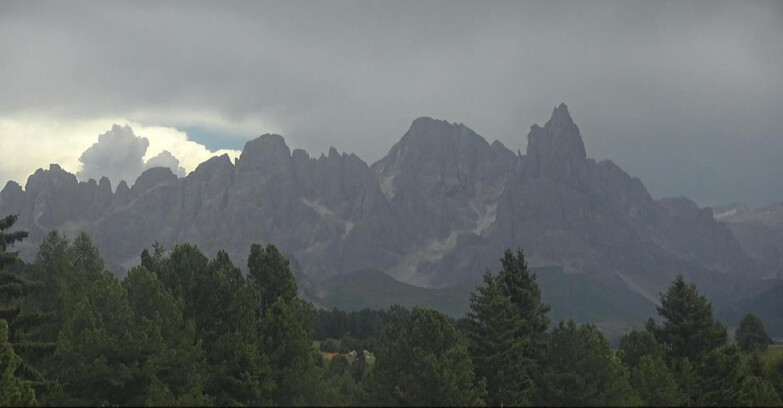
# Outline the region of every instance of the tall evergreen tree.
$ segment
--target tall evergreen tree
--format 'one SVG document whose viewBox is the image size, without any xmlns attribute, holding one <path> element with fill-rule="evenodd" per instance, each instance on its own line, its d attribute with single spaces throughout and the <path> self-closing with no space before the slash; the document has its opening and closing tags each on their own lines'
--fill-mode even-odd
<svg viewBox="0 0 783 408">
<path fill-rule="evenodd" d="M 39 310 L 30 306 L 31 297 L 43 296 L 46 289 L 45 285 L 21 276 L 17 273 L 6 270 L 5 267 L 18 260 L 18 252 L 9 252 L 8 248 L 28 236 L 26 231 L 7 232 L 18 219 L 12 215 L 0 220 L 0 318 L 5 319 L 9 326 L 8 340 L 21 359 L 16 372 L 36 388 L 39 401 L 43 400 L 41 393 L 46 393 L 56 388 L 56 384 L 47 379 L 45 370 L 40 370 L 43 365 L 42 360 L 53 354 L 55 345 L 56 329 L 52 329 L 53 313 Z"/>
<path fill-rule="evenodd" d="M 29 406 L 35 406 L 37 403 L 34 389 L 30 386 L 28 382 L 16 375 L 17 371 L 22 364 L 22 360 L 14 351 L 12 346 L 9 341 L 9 328 L 8 324 L 4 319 L 0 319 L 0 407 Z"/>
<path fill-rule="evenodd" d="M 278 297 L 282 297 L 284 301 L 289 301 L 293 299 L 297 296 L 297 287 L 295 278 L 289 267 L 289 261 L 279 251 L 275 245 L 269 243 L 264 249 L 258 244 L 252 244 L 248 262 L 249 274 L 260 296 L 260 304 L 262 311 L 267 310 L 276 301 Z"/>
<path fill-rule="evenodd" d="M 667 352 L 668 356 L 674 359 L 675 363 L 687 357 L 692 362 L 697 363 L 708 353 L 724 345 L 727 340 L 727 332 L 725 327 L 713 317 L 711 304 L 704 296 L 700 295 L 695 285 L 691 284 L 686 284 L 682 276 L 678 276 L 673 282 L 666 293 L 661 295 L 661 305 L 656 307 L 658 314 L 662 317 L 663 321 L 661 325 L 656 325 L 652 318 L 647 325 L 647 330 L 652 333 Z"/>
<path fill-rule="evenodd" d="M 743 352 L 748 353 L 755 351 L 765 351 L 771 341 L 770 337 L 763 323 L 759 317 L 749 312 L 741 321 L 735 333 L 735 339 L 737 344 Z"/>
<path fill-rule="evenodd" d="M 648 332 L 634 330 L 621 338 L 619 344 L 619 355 L 623 363 L 630 367 L 637 367 L 644 356 L 649 356 L 654 359 L 665 358 L 665 352 L 652 334 Z"/>
<path fill-rule="evenodd" d="M 650 354 L 646 354 L 641 356 L 637 364 L 631 368 L 630 383 L 635 393 L 642 405 L 649 406 L 678 406 L 682 404 L 683 400 L 676 378 L 664 361 L 662 356 L 658 356 Z"/>
<path fill-rule="evenodd" d="M 728 345 L 710 350 L 695 367 L 698 380 L 698 392 L 693 400 L 696 406 L 738 406 L 748 404 L 750 397 L 748 390 L 743 383 L 746 377 L 742 363 L 742 356 L 736 345 Z"/>
<path fill-rule="evenodd" d="M 263 350 L 269 358 L 276 387 L 273 393 L 273 400 L 276 404 L 284 406 L 319 404 L 322 398 L 320 376 L 316 368 L 312 345 L 311 323 L 315 312 L 311 305 L 298 299 L 287 301 L 281 296 L 269 307 L 264 315 L 262 327 L 263 339 Z"/>
<path fill-rule="evenodd" d="M 35 283 L 23 278 L 17 274 L 6 269 L 9 266 L 18 260 L 18 252 L 8 251 L 14 244 L 21 241 L 28 236 L 27 232 L 21 231 L 7 232 L 17 220 L 17 215 L 10 215 L 0 219 L 0 318 L 6 320 L 10 327 L 9 341 L 13 341 L 13 335 L 15 331 L 15 323 L 21 312 L 22 300 L 31 290 L 35 285 Z"/>
<path fill-rule="evenodd" d="M 477 288 L 477 293 L 471 294 L 471 308 L 465 325 L 470 353 L 474 360 L 477 376 L 486 380 L 487 402 L 492 405 L 522 405 L 528 403 L 533 384 L 532 373 L 538 370 L 538 363 L 542 359 L 549 320 L 546 315 L 550 307 L 543 304 L 535 273 L 529 272 L 522 249 L 515 253 L 507 249 L 501 261 L 503 269 L 494 277 L 488 271 L 483 275 L 484 285 Z"/>
<path fill-rule="evenodd" d="M 204 395 L 203 388 L 207 372 L 204 354 L 201 343 L 197 338 L 195 324 L 192 320 L 183 318 L 184 301 L 180 298 L 175 298 L 161 283 L 156 275 L 142 267 L 131 269 L 123 284 L 127 291 L 128 300 L 133 311 L 133 329 L 137 330 L 139 353 L 144 357 L 140 363 L 140 375 L 146 377 L 149 385 L 145 391 L 144 401 L 145 405 L 183 405 L 190 406 L 211 404 L 210 398 Z"/>
<path fill-rule="evenodd" d="M 474 372 L 467 348 L 453 324 L 446 316 L 432 309 L 415 307 L 411 312 L 409 317 L 395 316 L 391 323 L 385 328 L 379 342 L 375 366 L 368 379 L 368 403 L 390 406 L 470 406 L 485 405 L 482 397 L 484 393 L 483 382 L 478 386 L 474 383 Z"/>
<path fill-rule="evenodd" d="M 9 248 L 14 246 L 15 243 L 20 242 L 28 236 L 28 232 L 24 231 L 7 232 L 14 225 L 18 218 L 18 215 L 8 215 L 0 220 L 0 270 L 5 270 L 5 268 L 18 260 L 18 252 L 13 252 L 9 251 Z"/>
<path fill-rule="evenodd" d="M 566 323 L 562 322 L 552 332 L 547 348 L 540 378 L 538 382 L 534 401 L 535 405 L 554 406 L 625 406 L 637 403 L 628 381 L 628 374 L 605 337 L 592 325 L 576 325 L 572 320 Z"/>
<path fill-rule="evenodd" d="M 261 318 L 257 291 L 249 278 L 245 278 L 224 251 L 219 251 L 215 259 L 209 261 L 195 245 L 179 244 L 167 251 L 155 243 L 152 256 L 148 250 L 142 252 L 141 265 L 154 272 L 166 288 L 183 300 L 184 317 L 195 323 L 197 337 L 204 349 L 206 361 L 210 368 L 204 387 L 206 393 L 215 398 L 215 402 L 220 405 L 268 405 L 273 403 L 272 394 L 276 387 L 273 380 L 268 356 L 264 354 L 262 334 L 260 330 Z"/>
</svg>

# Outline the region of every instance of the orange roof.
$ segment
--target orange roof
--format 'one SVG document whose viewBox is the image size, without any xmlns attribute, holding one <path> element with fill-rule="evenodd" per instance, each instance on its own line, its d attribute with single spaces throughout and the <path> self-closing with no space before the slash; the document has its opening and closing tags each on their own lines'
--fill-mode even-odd
<svg viewBox="0 0 783 408">
<path fill-rule="evenodd" d="M 339 355 L 340 354 L 336 353 L 322 352 L 321 354 L 324 358 L 331 359 Z"/>
</svg>

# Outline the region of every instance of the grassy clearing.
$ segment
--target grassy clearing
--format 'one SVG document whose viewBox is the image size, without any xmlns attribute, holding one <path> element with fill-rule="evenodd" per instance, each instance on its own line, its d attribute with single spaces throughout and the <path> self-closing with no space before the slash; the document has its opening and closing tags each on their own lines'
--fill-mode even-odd
<svg viewBox="0 0 783 408">
<path fill-rule="evenodd" d="M 761 358 L 765 366 L 768 366 L 779 360 L 783 355 L 783 345 L 779 344 L 774 345 L 770 345 L 765 352 L 761 354 Z"/>
</svg>

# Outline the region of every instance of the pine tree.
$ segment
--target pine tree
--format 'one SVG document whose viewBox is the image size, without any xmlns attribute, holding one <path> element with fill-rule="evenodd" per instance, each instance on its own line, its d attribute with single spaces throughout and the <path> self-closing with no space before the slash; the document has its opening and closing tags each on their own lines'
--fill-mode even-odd
<svg viewBox="0 0 783 408">
<path fill-rule="evenodd" d="M 482 382 L 478 387 L 474 382 L 474 374 L 472 364 L 466 347 L 453 324 L 446 316 L 432 309 L 414 307 L 408 318 L 397 314 L 384 330 L 379 342 L 375 366 L 368 379 L 368 403 L 389 406 L 479 406 L 484 405 L 483 397 L 484 391 Z"/>
<path fill-rule="evenodd" d="M 750 398 L 749 391 L 743 384 L 746 377 L 743 367 L 741 353 L 736 345 L 729 345 L 710 350 L 695 367 L 698 380 L 698 393 L 694 401 L 697 406 L 733 406 L 746 405 Z"/>
<path fill-rule="evenodd" d="M 260 304 L 262 311 L 267 310 L 276 301 L 278 297 L 282 297 L 284 301 L 289 301 L 293 299 L 297 296 L 297 287 L 295 278 L 289 267 L 289 262 L 272 243 L 263 248 L 258 244 L 252 244 L 248 262 L 249 274 L 260 296 Z"/>
<path fill-rule="evenodd" d="M 647 354 L 640 357 L 638 364 L 631 368 L 630 383 L 641 403 L 646 406 L 679 406 L 683 400 L 676 378 L 666 364 L 661 356 L 656 356 Z"/>
<path fill-rule="evenodd" d="M 22 363 L 22 359 L 15 353 L 13 348 L 9 341 L 9 328 L 8 324 L 4 319 L 0 319 L 0 407 L 27 406 L 36 406 L 37 403 L 34 389 L 30 386 L 28 382 L 16 375 L 17 371 L 20 367 Z"/>
<path fill-rule="evenodd" d="M 30 306 L 31 296 L 41 295 L 45 288 L 41 283 L 25 278 L 14 272 L 8 271 L 4 268 L 18 260 L 18 252 L 8 252 L 9 247 L 27 237 L 27 232 L 20 231 L 12 232 L 6 232 L 17 221 L 17 216 L 11 215 L 0 220 L 0 318 L 6 320 L 9 327 L 8 339 L 10 344 L 21 359 L 16 372 L 37 390 L 38 400 L 42 399 L 40 394 L 48 392 L 56 388 L 56 384 L 46 378 L 46 373 L 38 369 L 43 365 L 42 360 L 53 354 L 55 345 L 52 339 L 57 334 L 50 329 L 54 317 L 52 313 L 43 312 Z"/>
<path fill-rule="evenodd" d="M 15 243 L 20 242 L 29 235 L 26 231 L 5 232 L 14 225 L 18 218 L 18 215 L 8 215 L 0 220 L 0 270 L 4 270 L 10 265 L 17 261 L 18 257 L 18 252 L 9 252 L 8 249 L 14 246 Z"/>
<path fill-rule="evenodd" d="M 10 215 L 0 220 L 0 318 L 6 320 L 10 327 L 11 335 L 15 334 L 15 323 L 21 312 L 22 299 L 35 287 L 35 283 L 23 278 L 17 274 L 6 269 L 9 266 L 18 261 L 18 252 L 10 252 L 9 248 L 14 246 L 14 244 L 21 241 L 28 236 L 27 232 L 21 231 L 7 232 L 17 220 L 17 215 Z M 13 342 L 13 335 L 8 338 Z"/>
<path fill-rule="evenodd" d="M 471 310 L 468 314 L 469 323 L 467 327 L 469 351 L 475 365 L 478 379 L 485 379 L 487 390 L 487 403 L 496 406 L 516 406 L 529 404 L 529 393 L 532 387 L 530 367 L 531 363 L 527 361 L 523 350 L 529 340 L 525 338 L 523 317 L 519 314 L 509 298 L 501 294 L 499 281 L 487 272 L 484 276 L 485 286 L 477 288 L 478 294 L 471 294 Z"/>
<path fill-rule="evenodd" d="M 777 393 L 773 385 L 769 383 L 766 379 L 756 376 L 748 376 L 743 383 L 744 393 L 746 397 L 746 403 L 748 406 L 759 407 L 779 407 L 783 405 L 783 402 Z"/>
<path fill-rule="evenodd" d="M 146 249 L 141 256 L 142 265 L 156 274 L 164 286 L 183 301 L 183 317 L 194 322 L 197 339 L 201 342 L 207 363 L 210 368 L 204 383 L 205 392 L 214 398 L 218 405 L 268 405 L 273 402 L 272 394 L 276 387 L 273 381 L 269 359 L 263 350 L 263 341 L 260 329 L 261 317 L 257 292 L 249 278 L 245 278 L 224 251 L 219 251 L 215 259 L 209 261 L 197 246 L 179 244 L 167 252 L 159 245 L 154 246 L 153 256 Z"/>
<path fill-rule="evenodd" d="M 665 351 L 658 343 L 654 336 L 647 332 L 642 332 L 634 330 L 621 338 L 619 344 L 619 355 L 623 363 L 629 367 L 637 367 L 644 356 L 649 356 L 655 359 L 665 359 Z"/>
<path fill-rule="evenodd" d="M 318 404 L 322 399 L 320 377 L 316 367 L 312 347 L 311 323 L 315 312 L 313 306 L 298 299 L 286 301 L 281 295 L 275 302 L 270 305 L 264 314 L 262 326 L 264 352 L 269 358 L 276 387 L 273 393 L 273 400 L 276 404 L 284 406 Z"/>
<path fill-rule="evenodd" d="M 763 323 L 759 317 L 751 313 L 745 316 L 741 321 L 735 333 L 735 339 L 742 352 L 749 353 L 755 351 L 765 351 L 771 341 L 770 337 Z"/>
<path fill-rule="evenodd" d="M 516 254 L 507 249 L 501 261 L 503 269 L 494 277 L 487 271 L 484 275 L 484 285 L 477 288 L 477 293 L 471 294 L 471 311 L 467 314 L 466 331 L 469 341 L 468 346 L 476 368 L 477 377 L 486 379 L 487 402 L 492 405 L 522 405 L 529 402 L 530 392 L 534 385 L 530 374 L 538 370 L 538 363 L 542 359 L 549 320 L 546 315 L 550 307 L 541 303 L 541 296 L 535 274 L 529 271 L 522 250 L 518 250 Z"/>
<path fill-rule="evenodd" d="M 552 406 L 625 406 L 637 403 L 628 381 L 628 374 L 605 337 L 592 325 L 576 325 L 572 320 L 566 323 L 562 322 L 551 333 L 542 367 L 543 371 L 538 382 L 534 401 L 535 405 Z"/>
<path fill-rule="evenodd" d="M 711 304 L 705 297 L 700 295 L 695 285 L 685 283 L 682 276 L 678 276 L 671 285 L 666 293 L 661 295 L 661 305 L 656 307 L 658 313 L 663 319 L 662 325 L 658 326 L 651 320 L 647 325 L 647 330 L 653 334 L 666 351 L 669 357 L 677 361 L 687 358 L 692 362 L 697 363 L 708 353 L 724 345 L 727 340 L 727 332 L 725 327 L 713 317 Z"/>
</svg>

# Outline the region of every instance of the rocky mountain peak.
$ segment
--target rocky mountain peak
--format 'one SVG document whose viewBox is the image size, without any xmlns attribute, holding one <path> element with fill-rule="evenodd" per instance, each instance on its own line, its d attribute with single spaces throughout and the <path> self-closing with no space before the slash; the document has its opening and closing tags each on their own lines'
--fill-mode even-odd
<svg viewBox="0 0 783 408">
<path fill-rule="evenodd" d="M 543 128 L 537 125 L 532 125 L 528 136 L 527 155 L 532 175 L 547 177 L 559 180 L 563 180 L 577 173 L 586 165 L 586 154 L 584 144 L 579 129 L 573 121 L 565 104 L 561 104 L 554 108 L 550 119 Z"/>
<path fill-rule="evenodd" d="M 132 196 L 137 196 L 151 189 L 160 184 L 177 181 L 177 176 L 167 167 L 153 167 L 143 172 L 137 179 L 130 191 Z"/>
<path fill-rule="evenodd" d="M 291 152 L 282 136 L 275 134 L 265 134 L 246 143 L 237 163 L 238 169 L 245 170 L 258 170 L 271 173 L 280 168 L 287 168 L 289 164 L 291 156 Z"/>
<path fill-rule="evenodd" d="M 48 170 L 46 170 L 39 168 L 35 173 L 28 177 L 27 183 L 24 189 L 29 192 L 50 188 L 60 188 L 64 186 L 69 186 L 69 187 L 78 185 L 78 180 L 74 175 L 65 171 L 58 164 L 51 164 Z"/>
</svg>

